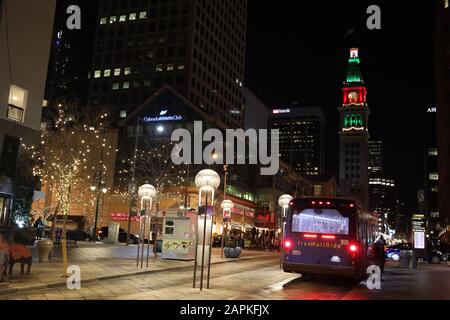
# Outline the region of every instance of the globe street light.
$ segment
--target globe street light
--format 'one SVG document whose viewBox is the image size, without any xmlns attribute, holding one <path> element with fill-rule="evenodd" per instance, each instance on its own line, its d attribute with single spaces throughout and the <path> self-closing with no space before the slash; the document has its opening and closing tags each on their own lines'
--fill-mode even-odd
<svg viewBox="0 0 450 320">
<path fill-rule="evenodd" d="M 221 208 L 223 209 L 223 221 L 225 222 L 229 219 L 231 219 L 231 212 L 234 207 L 234 203 L 230 200 L 226 200 L 223 200 L 221 204 Z M 222 229 L 221 248 L 221 256 L 223 259 L 224 241 L 224 228 Z M 228 232 L 228 227 L 227 230 Z"/>
<path fill-rule="evenodd" d="M 141 268 L 143 268 L 143 259 L 145 243 L 145 237 L 146 227 L 147 215 L 150 215 L 149 237 L 147 249 L 147 261 L 146 265 L 148 268 L 149 256 L 150 238 L 151 220 L 151 211 L 153 202 L 153 198 L 156 197 L 157 192 L 155 187 L 149 184 L 145 184 L 138 188 L 138 194 L 141 199 L 141 207 L 142 213 L 141 211 L 140 228 L 140 238 L 138 243 L 137 260 L 137 267 L 139 264 L 139 256 L 140 246 L 139 242 L 142 242 L 141 253 Z M 142 218 L 144 222 L 142 226 Z M 157 244 L 154 242 L 154 246 Z"/>
<path fill-rule="evenodd" d="M 282 209 L 283 211 L 281 220 L 280 249 L 280 269 L 282 266 L 283 256 L 284 252 L 283 239 L 285 231 L 285 223 L 287 210 L 291 201 L 294 199 L 291 195 L 286 194 L 279 197 L 278 204 Z"/>
<path fill-rule="evenodd" d="M 205 192 L 204 219 L 203 233 L 202 252 L 200 291 L 203 289 L 204 259 L 205 255 L 206 233 L 207 226 L 208 212 L 208 195 L 211 191 L 211 200 L 212 208 L 214 205 L 214 196 L 215 190 L 219 187 L 220 183 L 220 177 L 215 171 L 208 169 L 199 172 L 195 178 L 195 185 L 199 188 L 198 207 L 198 213 L 200 213 L 200 209 L 202 200 L 202 192 Z M 211 246 L 212 242 L 212 226 L 213 222 L 214 212 L 212 212 L 211 219 L 211 226 L 209 244 L 209 258 L 208 267 L 207 288 L 209 288 L 211 257 L 212 250 Z M 198 247 L 198 222 L 197 224 L 196 251 L 195 257 L 194 276 L 193 288 L 195 288 L 196 284 L 196 280 Z M 199 223 L 200 219 L 197 220 Z"/>
</svg>

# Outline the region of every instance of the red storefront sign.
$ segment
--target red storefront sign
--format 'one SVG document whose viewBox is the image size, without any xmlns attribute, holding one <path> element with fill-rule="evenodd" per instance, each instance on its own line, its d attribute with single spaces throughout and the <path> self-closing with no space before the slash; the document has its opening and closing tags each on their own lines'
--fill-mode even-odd
<svg viewBox="0 0 450 320">
<path fill-rule="evenodd" d="M 233 208 L 232 211 L 233 214 L 235 214 L 243 216 L 252 217 L 252 219 L 255 215 L 255 213 L 251 211 L 247 211 L 243 209 L 235 208 Z"/>
<path fill-rule="evenodd" d="M 110 216 L 113 221 L 128 221 L 129 215 L 130 214 L 122 213 L 114 213 L 110 214 Z M 139 221 L 139 216 L 132 216 L 131 219 L 133 221 Z"/>
<path fill-rule="evenodd" d="M 246 216 L 249 217 L 254 218 L 255 214 L 254 212 L 250 211 L 246 211 Z"/>
</svg>

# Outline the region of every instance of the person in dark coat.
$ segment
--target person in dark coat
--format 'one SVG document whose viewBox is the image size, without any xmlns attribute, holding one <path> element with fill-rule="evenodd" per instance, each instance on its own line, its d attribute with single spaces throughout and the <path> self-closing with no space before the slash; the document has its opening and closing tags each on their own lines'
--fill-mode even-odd
<svg viewBox="0 0 450 320">
<path fill-rule="evenodd" d="M 372 257 L 375 264 L 380 267 L 381 273 L 381 277 L 383 274 L 386 261 L 385 250 L 385 242 L 384 238 L 381 234 L 380 236 L 374 244 L 373 242 L 372 249 Z"/>
</svg>

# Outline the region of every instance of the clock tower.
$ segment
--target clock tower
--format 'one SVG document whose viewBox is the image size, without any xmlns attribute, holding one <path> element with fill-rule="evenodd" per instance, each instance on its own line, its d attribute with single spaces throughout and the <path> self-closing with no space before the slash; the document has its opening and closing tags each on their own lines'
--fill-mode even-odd
<svg viewBox="0 0 450 320">
<path fill-rule="evenodd" d="M 368 152 L 368 145 L 369 137 L 368 122 L 370 110 L 367 104 L 367 93 L 365 85 L 361 75 L 360 66 L 359 50 L 353 47 L 350 51 L 349 63 L 346 78 L 342 90 L 342 105 L 338 107 L 340 114 L 340 176 L 339 183 L 340 195 L 345 196 L 351 196 L 357 198 L 367 209 L 369 202 Z"/>
</svg>

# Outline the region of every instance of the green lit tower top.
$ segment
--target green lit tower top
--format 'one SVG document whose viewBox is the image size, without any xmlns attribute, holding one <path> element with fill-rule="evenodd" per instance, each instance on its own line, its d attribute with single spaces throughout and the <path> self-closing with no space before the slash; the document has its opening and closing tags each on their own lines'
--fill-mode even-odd
<svg viewBox="0 0 450 320">
<path fill-rule="evenodd" d="M 352 48 L 350 52 L 349 63 L 347 75 L 346 80 L 346 84 L 354 84 L 358 83 L 363 85 L 365 83 L 364 82 L 361 75 L 360 66 L 359 67 L 360 63 L 359 53 L 358 49 L 354 48 Z"/>
<path fill-rule="evenodd" d="M 368 166 L 368 153 L 369 127 L 368 123 L 370 111 L 367 102 L 367 92 L 362 75 L 361 76 L 359 50 L 353 47 L 350 52 L 346 77 L 342 89 L 343 94 L 342 99 L 342 105 L 339 106 L 340 118 L 340 181 L 339 185 L 341 195 L 346 196 L 350 196 L 359 199 L 363 205 L 368 206 L 369 201 L 368 197 L 369 189 Z"/>
</svg>

